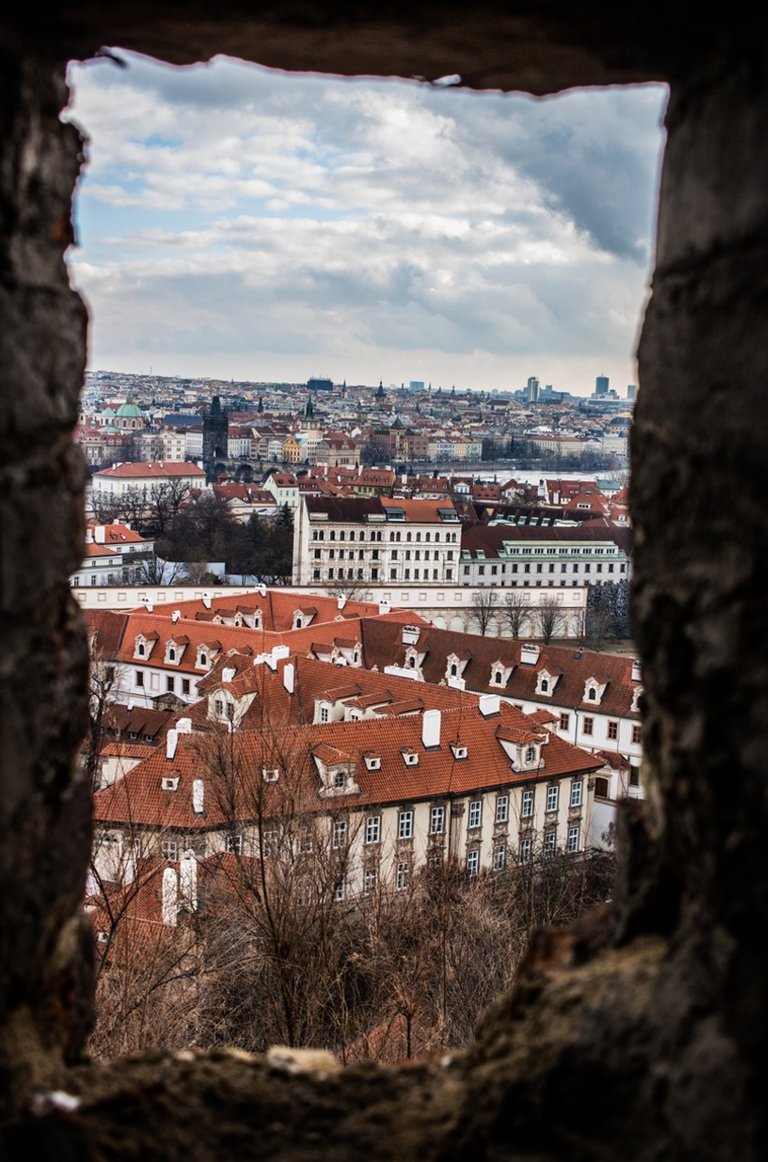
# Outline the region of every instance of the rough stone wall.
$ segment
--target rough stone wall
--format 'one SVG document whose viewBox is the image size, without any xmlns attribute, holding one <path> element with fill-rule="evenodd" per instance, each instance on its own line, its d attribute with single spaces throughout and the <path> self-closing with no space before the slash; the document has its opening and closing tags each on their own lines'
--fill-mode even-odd
<svg viewBox="0 0 768 1162">
<path fill-rule="evenodd" d="M 34 7 L 4 26 L 0 91 L 0 399 L 2 695 L 0 902 L 0 1157 L 68 1159 L 384 1159 L 755 1160 L 766 1157 L 766 955 L 762 942 L 768 898 L 765 862 L 767 697 L 764 464 L 766 440 L 766 122 L 768 115 L 765 19 L 740 6 L 685 24 L 679 6 L 594 3 L 569 7 L 554 2 L 487 8 L 482 35 L 457 8 L 389 7 L 386 14 L 282 5 L 266 14 L 242 3 L 206 7 L 128 3 L 113 17 L 105 6 L 71 3 L 47 31 Z M 237 1053 L 162 1056 L 98 1066 L 80 1059 L 89 1020 L 89 966 L 76 919 L 88 849 L 88 793 L 71 775 L 70 757 L 85 720 L 85 658 L 80 621 L 65 585 L 80 553 L 82 472 L 70 438 L 87 349 L 83 306 L 68 288 L 63 260 L 79 152 L 75 131 L 58 123 L 66 56 L 90 56 L 101 44 L 124 45 L 174 60 L 199 59 L 219 50 L 286 67 L 426 75 L 455 72 L 540 93 L 575 83 L 667 79 L 671 87 L 654 285 L 639 349 L 639 392 L 632 441 L 632 511 L 635 528 L 634 623 L 646 684 L 645 731 L 650 796 L 644 813 L 625 817 L 619 881 L 612 906 L 567 932 L 544 931 L 534 941 L 515 988 L 487 1014 L 470 1049 L 447 1060 L 394 1068 L 359 1066 L 342 1070 L 323 1056 L 283 1053 L 262 1060 Z"/>
</svg>

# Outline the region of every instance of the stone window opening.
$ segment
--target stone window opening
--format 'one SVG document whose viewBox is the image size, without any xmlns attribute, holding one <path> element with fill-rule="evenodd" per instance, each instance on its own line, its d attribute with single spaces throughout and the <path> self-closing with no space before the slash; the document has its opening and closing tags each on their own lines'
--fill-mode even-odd
<svg viewBox="0 0 768 1162">
<path fill-rule="evenodd" d="M 630 867 L 631 886 L 640 889 L 615 901 L 613 909 L 621 923 L 612 937 L 594 937 L 588 948 L 575 931 L 558 943 L 560 961 L 550 974 L 545 943 L 537 949 L 538 999 L 519 997 L 514 1029 L 509 1034 L 517 1053 L 520 1073 L 514 1073 L 517 1125 L 532 1135 L 537 1131 L 527 1098 L 535 1109 L 534 1081 L 527 1081 L 526 1052 L 534 1062 L 540 1059 L 542 1033 L 546 1034 L 548 1055 L 556 1067 L 544 1073 L 544 1081 L 556 1081 L 559 1049 L 556 1021 L 546 1019 L 559 1001 L 558 982 L 565 974 L 571 984 L 570 1003 L 598 1001 L 600 985 L 613 972 L 614 997 L 633 991 L 633 1022 L 620 1002 L 612 1009 L 610 1033 L 615 1083 L 604 1076 L 598 1100 L 602 1111 L 618 1096 L 612 1087 L 626 1083 L 634 1053 L 648 1055 L 647 1044 L 659 1046 L 644 1064 L 667 1066 L 668 1096 L 654 1096 L 675 1108 L 675 1099 L 694 1092 L 696 1097 L 678 1118 L 653 1118 L 642 1094 L 638 1094 L 633 1124 L 607 1129 L 603 1120 L 600 1150 L 623 1156 L 630 1144 L 646 1156 L 677 1156 L 683 1134 L 688 1152 L 717 1158 L 717 1145 L 708 1140 L 713 1124 L 728 1142 L 754 1117 L 761 1134 L 765 1123 L 740 1069 L 718 1070 L 715 1084 L 693 1054 L 685 1060 L 682 1042 L 673 1025 L 657 1040 L 640 1032 L 653 1032 L 658 988 L 646 1004 L 645 981 L 661 979 L 671 994 L 682 987 L 688 947 L 678 947 L 674 963 L 660 954 L 679 927 L 678 898 L 687 887 L 688 914 L 696 907 L 702 928 L 723 928 L 729 935 L 726 969 L 713 960 L 703 975 L 709 977 L 706 995 L 690 999 L 694 1036 L 709 1017 L 725 1021 L 729 1050 L 735 1063 L 747 1067 L 753 1050 L 743 1030 L 751 1026 L 762 1027 L 762 1000 L 751 992 L 744 997 L 739 1021 L 728 1025 L 729 1010 L 708 998 L 725 994 L 717 975 L 730 970 L 728 979 L 753 980 L 765 962 L 744 935 L 737 912 L 746 915 L 764 887 L 765 873 L 739 877 L 733 892 L 715 889 L 705 873 L 710 865 L 723 876 L 728 874 L 727 845 L 702 853 L 695 837 L 703 833 L 728 837 L 734 827 L 736 806 L 729 803 L 733 782 L 723 793 L 714 776 L 725 755 L 738 764 L 742 858 L 756 854 L 755 867 L 761 869 L 759 837 L 764 833 L 763 785 L 755 777 L 744 750 L 764 751 L 757 743 L 762 727 L 746 722 L 744 691 L 764 690 L 765 682 L 746 646 L 764 626 L 763 595 L 750 583 L 748 571 L 735 576 L 728 554 L 749 556 L 761 547 L 763 532 L 740 520 L 760 498 L 757 480 L 762 462 L 761 424 L 742 419 L 760 406 L 755 385 L 760 384 L 758 342 L 761 298 L 743 275 L 751 256 L 751 239 L 760 234 L 766 213 L 766 197 L 762 191 L 747 126 L 755 112 L 764 115 L 766 102 L 761 79 L 754 74 L 749 103 L 732 83 L 765 47 L 761 25 L 746 27 L 738 10 L 729 29 L 727 69 L 716 69 L 721 31 L 703 13 L 694 37 L 683 49 L 659 27 L 656 9 L 630 4 L 626 24 L 602 25 L 600 19 L 578 29 L 554 11 L 524 14 L 503 79 L 491 70 L 481 44 L 466 48 L 446 9 L 446 25 L 453 33 L 456 53 L 468 53 L 463 73 L 468 84 L 477 68 L 477 83 L 535 90 L 539 96 L 582 84 L 639 83 L 673 77 L 654 293 L 646 310 L 638 351 L 641 387 L 634 428 L 633 479 L 633 517 L 644 538 L 637 559 L 637 634 L 649 700 L 648 770 L 658 814 L 644 868 Z M 8 241 L 18 243 L 20 221 L 46 260 L 34 265 L 34 281 L 14 263 L 13 245 L 1 258 L 6 272 L 4 285 L 12 305 L 24 300 L 25 310 L 12 312 L 19 327 L 9 325 L 5 303 L 2 329 L 17 352 L 30 358 L 17 358 L 11 390 L 28 403 L 30 429 L 41 437 L 30 443 L 41 462 L 47 456 L 51 474 L 36 473 L 33 484 L 49 500 L 47 538 L 52 538 L 66 562 L 80 536 L 72 503 L 81 493 L 81 481 L 73 462 L 61 454 L 85 357 L 85 311 L 67 288 L 61 257 L 69 235 L 67 202 L 76 171 L 74 135 L 51 116 L 58 97 L 52 92 L 63 82 L 63 61 L 57 61 L 53 34 L 45 53 L 37 46 L 45 40 L 45 25 L 36 41 L 26 36 L 10 37 L 3 51 L 14 66 L 29 62 L 25 87 L 19 80 L 23 69 L 9 69 L 7 146 L 13 138 L 18 148 L 23 124 L 35 123 L 38 150 L 7 149 L 9 177 L 3 175 L 3 195 L 12 209 L 4 218 Z M 36 659 L 42 659 L 40 644 L 56 640 L 58 675 L 49 667 L 41 677 L 40 720 L 55 728 L 45 736 L 55 738 L 61 755 L 49 748 L 45 773 L 34 749 L 17 757 L 15 783 L 22 801 L 47 824 L 39 830 L 56 854 L 51 860 L 55 875 L 46 879 L 43 861 L 29 860 L 35 879 L 25 872 L 20 860 L 9 859 L 15 889 L 35 904 L 35 909 L 2 907 L 13 932 L 25 938 L 15 942 L 15 964 L 7 966 L 13 984 L 0 1016 L 0 1033 L 7 1033 L 13 1020 L 23 1008 L 30 1044 L 46 1044 L 45 1059 L 37 1055 L 34 1068 L 43 1072 L 41 1091 L 53 1098 L 66 1091 L 53 1081 L 66 1080 L 66 1063 L 77 1058 L 84 1034 L 77 1011 L 49 1004 L 60 977 L 46 971 L 54 965 L 71 967 L 77 998 L 87 991 L 75 970 L 81 963 L 64 936 L 77 912 L 83 857 L 76 838 L 80 828 L 66 826 L 79 810 L 68 795 L 38 794 L 38 786 L 69 785 L 69 763 L 82 723 L 76 704 L 79 632 L 49 578 L 67 583 L 54 552 L 38 582 L 34 570 L 26 570 L 27 591 L 17 586 L 18 600 L 10 605 Z M 471 1096 L 479 1081 L 471 1062 L 467 1066 L 459 1053 L 446 1068 L 457 1090 L 466 1096 L 464 1133 L 473 1132 L 490 1153 L 510 1153 L 510 1129 L 504 1115 L 502 1071 L 486 1071 L 500 1091 L 498 1099 L 487 1084 L 488 1106 L 497 1101 L 498 1120 L 484 1120 L 472 1107 Z M 300 64 L 323 71 L 377 68 L 357 54 L 369 43 L 355 26 L 304 48 Z M 171 22 L 160 37 L 138 8 L 132 32 L 133 43 L 146 53 L 160 52 L 178 36 L 177 59 L 184 62 L 197 58 L 200 41 L 194 13 L 188 14 L 189 30 Z M 698 513 L 696 505 L 685 505 L 688 494 L 701 498 L 701 458 L 709 450 L 709 495 L 729 505 L 728 522 L 723 522 L 718 567 L 713 569 L 704 523 L 711 529 L 712 511 Z M 412 62 L 403 46 L 414 26 L 405 15 L 403 27 L 390 15 L 389 33 L 377 38 L 380 71 L 413 76 L 418 49 Z M 688 736 L 678 745 L 668 747 L 662 727 L 684 724 L 691 706 L 705 720 L 709 713 L 718 717 L 718 737 L 710 755 Z M 206 51 L 216 47 L 220 31 L 222 49 L 246 51 L 257 40 L 252 29 L 238 37 L 237 23 L 223 6 L 210 12 L 211 27 L 206 25 Z M 85 9 L 80 29 L 67 28 L 66 47 L 85 59 L 110 42 L 110 32 L 116 31 L 106 11 L 90 30 Z M 731 708 L 712 702 L 702 677 L 714 640 L 722 652 L 718 664 L 735 691 Z M 604 1060 L 599 1041 L 607 1033 L 597 1016 L 579 1045 L 568 1044 L 571 1080 L 580 1061 Z M 17 1042 L 19 1056 L 13 1062 L 11 1094 L 5 1099 L 14 1113 L 25 1108 L 31 1051 Z M 297 1068 L 293 1057 L 292 1066 L 309 1074 L 300 1080 L 305 1098 L 301 1127 L 291 1127 L 294 1135 L 317 1133 L 319 1117 L 313 1104 L 312 1068 L 304 1058 Z M 727 351 L 728 377 L 735 404 L 726 435 L 717 419 L 722 420 L 717 359 Z M 296 45 L 273 29 L 277 47 L 270 47 L 270 62 L 296 68 Z M 85 1150 L 94 1120 L 86 1102 L 78 1111 L 77 1140 Z M 147 1105 L 135 1119 L 164 1136 L 172 1132 L 172 1114 L 160 1124 Z M 44 333 L 51 338 L 46 347 L 61 354 L 41 374 L 35 337 Z M 570 1128 L 558 1121 L 558 1092 L 549 1095 L 555 1112 L 547 1129 L 550 1140 L 561 1143 Z M 100 1107 L 101 1131 L 116 1143 L 120 1136 L 107 1102 Z M 490 17 L 484 33 L 494 39 L 495 61 L 508 33 Z M 32 912 L 43 919 L 46 938 L 31 942 L 25 924 Z M 26 526 L 32 562 L 46 560 L 31 520 Z M 474 1061 L 489 1044 L 494 1026 L 487 1021 L 478 1030 Z M 614 949 L 635 943 L 635 972 L 619 962 Z M 324 1108 L 323 1134 L 326 1144 L 343 1133 Z M 251 1101 L 256 1126 L 266 1100 L 255 1079 Z M 526 1019 L 540 1018 L 537 1045 L 526 1047 Z M 59 1141 L 70 1139 L 76 1127 L 55 1113 Z M 578 1113 L 590 1130 L 601 1125 L 597 1112 L 591 1125 L 588 1093 Z M 434 29 L 435 51 L 440 63 L 450 59 L 439 29 Z M 709 196 L 714 173 L 728 173 L 729 181 L 717 189 L 722 201 Z M 708 1106 L 712 1115 L 704 1128 L 689 1109 Z M 435 1125 L 425 1127 L 422 1155 L 428 1157 L 427 1142 L 435 1148 Z M 441 1093 L 440 1074 L 429 1073 L 424 1083 L 434 1093 Z M 11 485 L 24 499 L 31 494 L 19 472 Z M 628 842 L 630 847 L 645 824 L 635 815 Z M 48 1132 L 50 1123 L 41 1118 L 34 1128 L 38 1140 Z M 756 745 L 745 749 L 741 744 L 742 732 L 751 730 Z M 352 1069 L 346 1087 L 352 1100 L 356 1095 L 356 1075 Z M 443 1157 L 449 1157 L 449 1136 L 455 1126 L 448 1117 Z M 33 1134 L 23 1123 L 16 1127 L 15 1142 Z M 33 169 L 21 182 L 16 156 Z M 35 210 L 39 198 L 41 214 L 21 214 L 26 198 Z M 680 819 L 672 809 L 673 794 L 683 801 Z M 13 550 L 15 520 L 8 520 L 9 550 Z M 119 1087 L 130 1086 L 129 1069 L 121 1072 Z M 186 1064 L 191 1093 L 196 1062 Z M 743 1149 L 733 1148 L 744 1159 L 753 1156 L 746 1141 Z M 42 1038 L 43 1017 L 57 1013 Z M 27 693 L 20 682 L 18 694 L 11 689 L 8 696 L 23 698 Z M 684 583 L 691 588 L 684 603 L 678 598 Z M 621 1035 L 633 1038 L 626 1052 L 621 1049 Z M 409 1132 L 417 1133 L 418 1120 L 409 1117 Z M 0 899 L 13 896 L 4 880 Z M 696 794 L 704 780 L 712 795 Z M 211 1133 L 201 1120 L 196 1131 L 201 1135 Z M 728 623 L 729 633 L 723 636 L 718 618 Z M 547 56 L 542 44 L 562 50 Z M 392 1127 L 399 1123 L 393 1110 L 403 1110 L 393 1102 Z M 736 214 L 731 199 L 737 199 L 743 218 Z M 669 892 L 651 890 L 666 881 Z M 588 984 L 583 978 L 585 960 L 590 971 Z M 248 1064 L 249 1075 L 257 1079 L 259 1071 Z M 8 843 L 12 852 L 18 840 L 12 834 Z M 671 866 L 679 878 L 664 878 Z M 742 279 L 733 278 L 734 259 Z M 397 1083 L 408 1089 L 407 1073 Z M 665 463 L 671 471 L 653 475 Z M 283 1143 L 265 1140 L 264 1149 Z M 281 1134 L 285 1134 L 285 1117 L 279 1121 Z M 695 985 L 698 978 L 692 973 L 687 983 Z M 696 221 L 693 235 L 685 224 Z M 608 20 L 609 8 L 597 9 Z M 288 29 L 299 41 L 299 29 Z M 673 338 L 667 331 L 673 317 Z M 54 847 L 56 832 L 63 842 Z M 709 216 L 697 212 L 706 205 Z M 41 308 L 41 289 L 47 306 Z M 214 1146 L 212 1155 L 224 1157 Z"/>
</svg>

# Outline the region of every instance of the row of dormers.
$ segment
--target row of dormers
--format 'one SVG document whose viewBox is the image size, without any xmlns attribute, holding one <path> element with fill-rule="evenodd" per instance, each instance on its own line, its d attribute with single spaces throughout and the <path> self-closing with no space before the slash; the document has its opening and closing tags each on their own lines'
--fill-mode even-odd
<svg viewBox="0 0 768 1162">
<path fill-rule="evenodd" d="M 187 635 L 179 635 L 166 640 L 163 660 L 164 664 L 176 665 L 180 664 L 190 643 Z M 198 643 L 195 653 L 195 668 L 208 671 L 221 649 L 221 643 L 217 641 Z M 134 640 L 134 659 L 145 661 L 150 660 L 160 635 L 154 631 L 146 635 L 139 633 Z"/>
<path fill-rule="evenodd" d="M 594 675 L 585 680 L 582 700 L 589 705 L 599 706 L 608 687 L 608 681 L 600 682 Z M 508 664 L 498 659 L 491 664 L 489 686 L 505 689 L 515 668 L 514 664 Z M 446 662 L 445 681 L 451 685 L 458 685 L 470 658 L 462 658 L 453 653 L 448 655 Z M 561 676 L 561 672 L 550 672 L 545 668 L 538 672 L 535 692 L 537 696 L 551 697 Z M 416 672 L 421 670 L 426 654 L 420 652 L 412 645 L 405 650 L 405 669 Z M 638 686 L 633 692 L 631 711 L 638 711 L 638 701 L 643 689 Z M 538 647 L 535 653 L 538 659 Z"/>
</svg>

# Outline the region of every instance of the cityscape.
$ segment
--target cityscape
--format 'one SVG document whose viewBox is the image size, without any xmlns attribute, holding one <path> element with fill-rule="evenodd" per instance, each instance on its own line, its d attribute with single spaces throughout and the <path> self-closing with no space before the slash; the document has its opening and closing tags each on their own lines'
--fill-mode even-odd
<svg viewBox="0 0 768 1162">
<path fill-rule="evenodd" d="M 632 644 L 629 595 L 632 555 L 626 456 L 636 392 L 631 384 L 620 393 L 600 374 L 589 397 L 560 392 L 532 377 L 511 392 L 464 391 L 425 382 L 359 385 L 318 377 L 299 384 L 194 380 L 91 371 L 75 437 L 88 465 L 85 557 L 69 582 L 86 620 L 91 648 L 91 727 L 80 756 L 94 792 L 94 848 L 85 903 L 98 949 L 98 997 L 119 985 L 126 999 L 153 980 L 152 1026 L 131 1018 L 131 1003 L 100 1007 L 93 1051 L 228 1042 L 256 1052 L 275 1042 L 323 1045 L 349 1060 L 394 1060 L 462 1045 L 482 1008 L 505 986 L 525 947 L 530 919 L 576 918 L 610 892 L 619 804 L 642 797 L 641 671 Z M 475 923 L 494 933 L 481 974 L 462 918 L 471 901 Z M 439 901 L 450 890 L 451 953 L 433 944 Z M 277 999 L 246 1020 L 240 1010 L 252 988 Z M 362 999 L 350 1003 L 351 984 L 354 964 L 365 965 Z M 373 910 L 387 922 L 385 945 L 373 940 L 368 920 Z M 455 987 L 445 992 L 446 955 L 462 959 Z M 378 967 L 399 949 L 408 979 Z M 312 953 L 321 929 L 332 934 L 321 955 Z"/>
</svg>

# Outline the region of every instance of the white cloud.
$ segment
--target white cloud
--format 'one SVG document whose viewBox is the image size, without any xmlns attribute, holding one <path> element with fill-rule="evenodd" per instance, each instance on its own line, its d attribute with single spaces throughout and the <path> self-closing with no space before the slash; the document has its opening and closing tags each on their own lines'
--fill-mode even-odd
<svg viewBox="0 0 768 1162">
<path fill-rule="evenodd" d="M 591 392 L 595 376 L 612 368 L 619 387 L 634 380 L 634 342 L 650 269 L 663 92 L 660 87 L 579 92 L 545 100 L 415 84 L 281 74 L 227 60 L 176 70 L 125 53 L 126 70 L 103 62 L 72 67 L 73 100 L 68 114 L 91 138 L 76 207 L 79 247 L 69 254 L 72 276 L 91 306 L 91 365 L 136 371 L 169 359 L 165 372 L 297 381 L 321 370 L 349 382 L 404 381 L 414 377 L 478 388 L 519 386 L 531 373 L 566 390 Z"/>
</svg>

